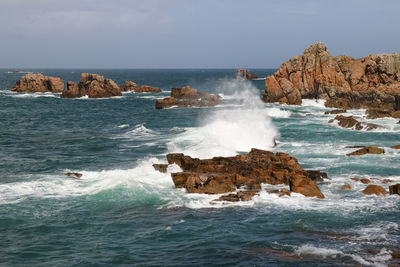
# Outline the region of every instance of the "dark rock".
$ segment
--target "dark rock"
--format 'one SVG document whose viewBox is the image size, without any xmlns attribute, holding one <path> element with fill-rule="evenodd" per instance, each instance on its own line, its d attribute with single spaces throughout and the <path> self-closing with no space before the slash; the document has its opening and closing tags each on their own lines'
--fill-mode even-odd
<svg viewBox="0 0 400 267">
<path fill-rule="evenodd" d="M 390 194 L 396 194 L 400 195 L 400 184 L 397 184 L 389 186 L 389 190 Z"/>
<path fill-rule="evenodd" d="M 68 173 L 63 173 L 66 175 L 74 178 L 79 179 L 83 176 L 83 174 L 75 172 L 66 172 Z"/>
<path fill-rule="evenodd" d="M 165 173 L 167 172 L 168 164 L 154 164 L 152 165 L 154 169 L 160 172 Z"/>
<path fill-rule="evenodd" d="M 321 172 L 317 170 L 305 170 L 305 171 L 304 175 L 312 180 L 316 182 L 321 182 L 328 177 L 327 173 Z"/>
<path fill-rule="evenodd" d="M 45 76 L 39 73 L 37 74 L 32 73 L 28 73 L 21 78 L 21 80 L 17 81 L 15 85 L 11 89 L 12 91 L 21 92 L 47 92 L 60 93 L 64 91 L 64 82 L 61 78 L 55 77 Z"/>
<path fill-rule="evenodd" d="M 356 130 L 366 130 L 368 131 L 379 128 L 382 128 L 382 126 L 376 124 L 370 123 L 366 123 L 357 121 L 354 117 L 350 116 L 347 117 L 342 115 L 337 115 L 334 119 L 329 121 L 329 123 L 335 122 L 333 121 L 336 120 L 338 121 L 338 125 L 344 128 L 348 128 Z"/>
<path fill-rule="evenodd" d="M 334 114 L 332 115 L 337 114 L 346 113 L 347 111 L 348 110 L 340 109 L 334 109 L 336 110 L 327 111 L 323 114 Z"/>
<path fill-rule="evenodd" d="M 384 150 L 384 149 L 376 147 L 377 146 L 369 146 L 360 149 L 348 154 L 345 155 L 350 156 L 356 156 L 368 154 L 381 154 L 385 153 Z"/>
<path fill-rule="evenodd" d="M 394 145 L 396 146 L 391 146 L 392 149 L 400 149 L 400 145 Z"/>
</svg>

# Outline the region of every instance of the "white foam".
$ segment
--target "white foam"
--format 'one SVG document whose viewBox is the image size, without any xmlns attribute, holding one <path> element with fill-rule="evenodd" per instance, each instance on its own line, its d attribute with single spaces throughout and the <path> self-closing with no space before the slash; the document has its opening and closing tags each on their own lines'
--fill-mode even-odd
<svg viewBox="0 0 400 267">
<path fill-rule="evenodd" d="M 269 116 L 275 118 L 289 118 L 291 114 L 291 112 L 286 110 L 282 110 L 278 108 L 267 108 L 266 111 Z"/>
<path fill-rule="evenodd" d="M 310 106 L 320 108 L 326 109 L 325 104 L 326 100 L 324 99 L 302 99 L 302 105 L 300 106 L 307 107 L 305 106 Z"/>
<path fill-rule="evenodd" d="M 41 92 L 27 93 L 17 93 L 11 92 L 9 95 L 13 97 L 20 98 L 31 98 L 48 97 L 52 97 L 54 98 L 59 96 L 60 95 L 49 92 L 39 93 Z"/>
<path fill-rule="evenodd" d="M 127 128 L 131 125 L 127 124 L 123 124 L 118 126 L 117 127 L 121 129 L 126 128 Z"/>
<path fill-rule="evenodd" d="M 138 139 L 146 137 L 154 137 L 159 135 L 159 133 L 145 127 L 145 123 L 141 123 L 134 126 L 133 129 L 130 130 L 122 134 L 118 134 L 117 136 L 111 137 L 110 136 L 111 139 L 120 138 L 134 139 Z M 124 127 L 119 127 L 122 128 L 127 128 L 130 126 L 125 124 Z"/>
<path fill-rule="evenodd" d="M 316 255 L 321 257 L 324 258 L 331 256 L 342 255 L 343 253 L 344 252 L 334 249 L 332 249 L 320 247 L 316 247 L 312 245 L 308 244 L 304 245 L 303 245 L 296 250 L 295 252 L 298 256 L 311 255 Z"/>
<path fill-rule="evenodd" d="M 251 148 L 256 147 L 262 149 L 271 149 L 274 145 L 274 138 L 278 137 L 278 132 L 272 123 L 269 114 L 271 110 L 265 108 L 263 103 L 260 99 L 258 90 L 249 82 L 234 80 L 230 80 L 222 82 L 218 89 L 226 94 L 234 95 L 234 99 L 242 104 L 242 106 L 233 108 L 222 108 L 213 110 L 204 117 L 200 119 L 200 127 L 189 129 L 183 133 L 179 134 L 168 143 L 168 152 L 183 152 L 188 155 L 196 157 L 207 158 L 215 156 L 231 156 L 241 152 L 248 152 Z"/>
</svg>

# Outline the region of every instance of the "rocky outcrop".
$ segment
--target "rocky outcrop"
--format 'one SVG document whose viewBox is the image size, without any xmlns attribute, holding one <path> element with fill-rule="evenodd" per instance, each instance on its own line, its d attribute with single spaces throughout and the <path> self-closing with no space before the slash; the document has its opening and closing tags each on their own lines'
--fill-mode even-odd
<svg viewBox="0 0 400 267">
<path fill-rule="evenodd" d="M 400 184 L 397 184 L 389 186 L 389 193 L 392 194 L 396 194 L 400 195 Z"/>
<path fill-rule="evenodd" d="M 11 91 L 22 92 L 47 92 L 60 93 L 64 91 L 64 82 L 61 78 L 55 77 L 45 76 L 39 73 L 36 74 L 32 73 L 28 73 L 21 78 L 21 80 L 17 81 L 16 84 L 12 87 Z"/>
<path fill-rule="evenodd" d="M 387 191 L 383 188 L 381 186 L 375 185 L 368 185 L 362 192 L 367 195 L 372 195 L 374 194 L 380 196 L 385 196 L 387 195 Z"/>
<path fill-rule="evenodd" d="M 120 96 L 122 95 L 120 87 L 111 79 L 106 79 L 102 76 L 97 74 L 86 73 L 82 73 L 79 85 L 74 82 L 67 82 L 67 90 L 62 93 L 61 98 L 76 98 L 84 96 L 88 96 L 90 98 L 103 98 L 107 97 Z"/>
<path fill-rule="evenodd" d="M 140 86 L 134 82 L 130 81 L 126 81 L 124 85 L 120 85 L 120 87 L 122 91 L 132 91 L 138 93 L 150 92 L 157 93 L 161 92 L 161 89 L 154 87 L 146 85 Z"/>
<path fill-rule="evenodd" d="M 250 72 L 250 70 L 246 69 L 239 69 L 237 70 L 236 79 L 256 79 L 259 77 L 255 74 Z"/>
<path fill-rule="evenodd" d="M 284 153 L 273 153 L 268 151 L 256 149 L 252 149 L 247 155 L 240 155 L 233 157 L 215 157 L 211 159 L 204 159 L 192 158 L 183 154 L 167 154 L 168 164 L 177 164 L 184 171 L 171 174 L 174 183 L 177 188 L 184 188 L 190 193 L 220 194 L 232 192 L 239 188 L 244 188 L 253 192 L 261 189 L 261 183 L 276 185 L 277 184 L 284 184 L 288 185 L 292 192 L 299 193 L 311 197 L 325 198 L 318 186 L 313 180 L 323 177 L 327 177 L 325 173 L 307 171 L 302 169 L 296 158 Z M 243 197 L 230 195 L 229 198 L 242 199 Z"/>
<path fill-rule="evenodd" d="M 390 147 L 393 149 L 400 149 L 400 145 L 395 145 Z"/>
<path fill-rule="evenodd" d="M 167 172 L 168 164 L 154 164 L 152 165 L 154 169 L 160 172 L 165 173 Z"/>
<path fill-rule="evenodd" d="M 355 117 L 349 116 L 337 115 L 335 118 L 330 120 L 329 123 L 333 123 L 335 120 L 338 121 L 338 125 L 344 128 L 347 128 L 355 130 L 363 130 L 370 131 L 379 128 L 383 128 L 382 126 L 372 123 L 359 122 L 359 121 L 354 118 Z"/>
<path fill-rule="evenodd" d="M 156 109 L 163 109 L 173 107 L 180 107 L 178 108 L 187 107 L 199 107 L 214 106 L 220 103 L 219 96 L 205 92 L 200 92 L 197 90 L 188 86 L 184 87 L 173 87 L 171 91 L 171 97 L 166 98 L 162 99 L 156 101 L 155 106 Z"/>
<path fill-rule="evenodd" d="M 358 156 L 368 154 L 381 154 L 385 153 L 384 150 L 384 149 L 376 147 L 377 146 L 369 146 L 360 149 L 348 154 L 345 155 L 350 156 Z"/>
<path fill-rule="evenodd" d="M 344 55 L 338 56 L 332 56 L 323 43 L 317 43 L 307 48 L 302 56 L 297 56 L 282 64 L 274 75 L 266 78 L 266 89 L 263 93 L 263 100 L 267 102 L 277 102 L 289 104 L 301 104 L 303 98 L 312 99 L 326 99 L 326 106 L 346 109 L 355 108 L 372 108 L 380 110 L 384 109 L 392 112 L 400 110 L 400 53 L 372 55 L 359 59 L 355 59 Z"/>
<path fill-rule="evenodd" d="M 337 114 L 346 113 L 347 111 L 348 110 L 340 109 L 334 109 L 336 110 L 327 111 L 323 114 L 329 115 L 327 114 L 334 114 L 332 115 Z"/>
</svg>

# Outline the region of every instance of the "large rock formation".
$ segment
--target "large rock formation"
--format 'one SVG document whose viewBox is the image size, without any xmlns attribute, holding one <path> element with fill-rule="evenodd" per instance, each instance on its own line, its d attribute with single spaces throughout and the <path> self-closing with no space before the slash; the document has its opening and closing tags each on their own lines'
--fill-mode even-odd
<svg viewBox="0 0 400 267">
<path fill-rule="evenodd" d="M 183 154 L 167 154 L 168 164 L 176 164 L 182 168 L 183 172 L 171 173 L 172 178 L 174 183 L 177 188 L 184 188 L 190 193 L 221 194 L 235 191 L 238 188 L 244 188 L 252 192 L 244 195 L 236 196 L 231 195 L 230 198 L 238 200 L 243 200 L 255 195 L 257 191 L 261 189 L 261 183 L 276 185 L 281 184 L 289 185 L 292 192 L 296 192 L 309 197 L 313 197 L 324 198 L 324 197 L 314 180 L 318 180 L 327 175 L 318 171 L 307 171 L 302 169 L 296 158 L 284 153 L 274 153 L 267 151 L 256 149 L 252 149 L 250 153 L 246 155 L 240 155 L 232 157 L 215 157 L 211 159 L 204 159 L 192 158 Z"/>
<path fill-rule="evenodd" d="M 250 72 L 250 70 L 246 69 L 239 69 L 237 70 L 236 79 L 256 79 L 259 77 L 255 74 Z"/>
<path fill-rule="evenodd" d="M 326 106 L 346 109 L 351 108 L 362 108 L 384 110 L 379 116 L 398 116 L 395 112 L 400 110 L 400 53 L 371 55 L 364 58 L 356 59 L 346 56 L 332 56 L 323 43 L 317 43 L 307 48 L 302 56 L 297 56 L 282 64 L 274 75 L 266 78 L 266 89 L 263 93 L 263 100 L 267 102 L 277 102 L 289 104 L 302 104 L 302 98 L 315 99 L 326 99 Z"/>
<path fill-rule="evenodd" d="M 177 107 L 197 107 L 214 106 L 220 104 L 219 98 L 217 95 L 206 93 L 208 92 L 200 92 L 197 90 L 188 86 L 183 87 L 173 87 L 171 91 L 171 97 L 166 98 L 162 99 L 156 101 L 155 105 L 156 109 L 163 109 L 172 107 L 176 106 Z"/>
<path fill-rule="evenodd" d="M 137 93 L 150 92 L 158 93 L 161 92 L 161 89 L 154 87 L 146 85 L 140 86 L 134 82 L 130 81 L 126 81 L 124 85 L 120 85 L 120 87 L 122 91 L 132 91 Z"/>
<path fill-rule="evenodd" d="M 97 74 L 81 73 L 81 79 L 79 85 L 74 82 L 67 82 L 67 90 L 62 93 L 61 98 L 75 98 L 84 96 L 88 96 L 90 98 L 100 98 L 116 96 L 122 96 L 121 89 L 114 81 L 110 79 L 106 79 L 102 76 Z"/>
<path fill-rule="evenodd" d="M 45 76 L 39 73 L 36 74 L 32 73 L 28 73 L 21 78 L 21 80 L 17 81 L 15 85 L 11 89 L 12 91 L 21 92 L 47 92 L 60 93 L 64 91 L 64 82 L 61 78 L 55 77 Z"/>
</svg>

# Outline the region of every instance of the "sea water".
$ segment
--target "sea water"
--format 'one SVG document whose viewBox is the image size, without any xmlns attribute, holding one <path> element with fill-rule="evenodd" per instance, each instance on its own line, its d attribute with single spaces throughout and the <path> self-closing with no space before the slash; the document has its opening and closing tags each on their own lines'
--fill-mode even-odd
<svg viewBox="0 0 400 267">
<path fill-rule="evenodd" d="M 161 88 L 161 93 L 125 93 L 120 97 L 101 99 L 60 99 L 59 94 L 45 93 L 16 93 L 9 90 L 23 74 L 0 69 L 0 265 L 38 265 L 42 266 L 67 265 L 110 265 L 121 264 L 155 266 L 215 265 L 222 266 L 265 266 L 276 265 L 299 266 L 323 266 L 360 265 L 383 266 L 397 262 L 391 255 L 400 251 L 400 197 L 395 195 L 385 197 L 367 196 L 361 192 L 366 185 L 353 181 L 350 177 L 392 179 L 392 184 L 400 182 L 400 152 L 389 147 L 400 144 L 400 126 L 394 118 L 373 120 L 384 128 L 368 132 L 341 128 L 335 123 L 327 123 L 336 115 L 326 115 L 323 100 L 305 100 L 300 107 L 261 102 L 261 91 L 264 87 L 264 80 L 246 81 L 235 80 L 235 70 L 191 70 L 25 70 L 79 82 L 81 72 L 98 73 L 120 84 L 128 80 Z M 252 148 L 284 152 L 296 157 L 303 168 L 328 172 L 329 178 L 319 187 L 327 198 L 320 200 L 293 193 L 291 197 L 280 197 L 263 191 L 249 202 L 211 202 L 220 195 L 189 194 L 175 187 L 169 173 L 181 170 L 172 164 L 166 173 L 156 172 L 151 165 L 155 163 L 166 163 L 166 154 L 177 152 L 200 158 L 235 155 L 248 152 Z M 155 110 L 155 101 L 170 95 L 172 86 L 186 86 L 220 95 L 224 103 L 214 107 Z M 376 145 L 385 149 L 385 154 L 347 157 L 352 145 Z M 359 120 L 366 121 L 365 110 L 349 110 L 347 115 L 357 116 Z M 78 172 L 84 174 L 80 180 L 65 176 L 64 172 Z M 260 78 L 272 74 L 273 70 L 257 69 Z M 340 187 L 348 182 L 353 190 L 341 191 Z M 263 188 L 278 188 L 283 186 L 264 185 Z M 386 188 L 387 184 L 373 182 Z"/>
</svg>

